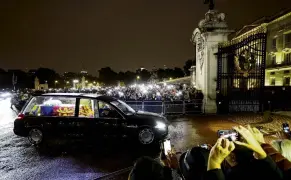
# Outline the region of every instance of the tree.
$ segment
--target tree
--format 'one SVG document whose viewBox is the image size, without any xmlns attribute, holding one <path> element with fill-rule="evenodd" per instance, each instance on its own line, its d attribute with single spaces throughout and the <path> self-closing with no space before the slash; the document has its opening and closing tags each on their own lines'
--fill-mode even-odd
<svg viewBox="0 0 291 180">
<path fill-rule="evenodd" d="M 151 74 L 148 70 L 144 69 L 140 69 L 142 70 L 137 70 L 136 72 L 136 76 L 139 76 L 140 77 L 139 82 L 145 83 L 150 79 L 151 75 Z"/>
<path fill-rule="evenodd" d="M 184 66 L 183 67 L 185 75 L 188 76 L 190 75 L 190 71 L 189 70 L 191 67 L 192 66 L 196 64 L 196 61 L 194 59 L 190 59 L 186 61 Z"/>
<path fill-rule="evenodd" d="M 157 70 L 157 74 L 158 78 L 160 81 L 166 79 L 166 70 L 161 68 L 160 68 Z"/>
<path fill-rule="evenodd" d="M 173 71 L 173 78 L 179 78 L 184 77 L 184 73 L 182 69 L 177 67 L 175 67 Z"/>
<path fill-rule="evenodd" d="M 40 68 L 38 69 L 37 69 L 35 74 L 39 79 L 40 83 L 42 84 L 46 82 L 47 82 L 49 87 L 55 87 L 55 81 L 57 81 L 60 86 L 60 83 L 62 83 L 59 73 L 58 75 L 53 69 L 45 68 Z"/>
<path fill-rule="evenodd" d="M 102 68 L 98 71 L 99 73 L 99 77 L 100 81 L 101 81 L 107 85 L 116 85 L 117 81 L 117 73 L 113 71 L 110 67 L 104 67 L 106 68 Z"/>
<path fill-rule="evenodd" d="M 77 73 L 71 72 L 65 72 L 64 75 L 64 80 L 67 81 L 72 81 L 72 80 L 81 78 Z"/>
<path fill-rule="evenodd" d="M 132 84 L 136 82 L 136 73 L 135 73 L 131 71 L 127 71 L 124 73 L 124 77 L 123 82 L 127 85 L 128 85 Z"/>
</svg>

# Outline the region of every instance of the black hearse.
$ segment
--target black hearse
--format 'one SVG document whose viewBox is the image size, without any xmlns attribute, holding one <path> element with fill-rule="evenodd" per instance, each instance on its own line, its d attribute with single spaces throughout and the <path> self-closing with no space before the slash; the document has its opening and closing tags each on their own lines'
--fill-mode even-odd
<svg viewBox="0 0 291 180">
<path fill-rule="evenodd" d="M 27 137 L 31 143 L 37 145 L 42 143 L 46 138 L 53 137 L 84 138 L 82 137 L 111 137 L 115 138 L 128 137 L 134 137 L 142 144 L 151 144 L 156 141 L 163 140 L 168 134 L 168 122 L 165 117 L 158 114 L 140 111 L 136 111 L 124 102 L 115 98 L 107 96 L 100 96 L 92 94 L 68 93 L 48 93 L 42 95 L 31 97 L 22 110 L 14 122 L 14 133 L 19 136 Z"/>
</svg>

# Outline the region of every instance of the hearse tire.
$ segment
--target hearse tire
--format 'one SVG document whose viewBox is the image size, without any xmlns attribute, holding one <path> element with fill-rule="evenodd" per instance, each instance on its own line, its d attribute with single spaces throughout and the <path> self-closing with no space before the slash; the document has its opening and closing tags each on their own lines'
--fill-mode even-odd
<svg viewBox="0 0 291 180">
<path fill-rule="evenodd" d="M 144 127 L 140 129 L 138 133 L 138 140 L 141 145 L 150 145 L 154 143 L 155 141 L 155 135 L 153 130 L 149 127 Z"/>
<path fill-rule="evenodd" d="M 31 127 L 28 133 L 28 139 L 31 144 L 37 147 L 39 147 L 44 144 L 44 134 L 41 128 L 37 127 L 33 127 L 32 129 Z"/>
</svg>

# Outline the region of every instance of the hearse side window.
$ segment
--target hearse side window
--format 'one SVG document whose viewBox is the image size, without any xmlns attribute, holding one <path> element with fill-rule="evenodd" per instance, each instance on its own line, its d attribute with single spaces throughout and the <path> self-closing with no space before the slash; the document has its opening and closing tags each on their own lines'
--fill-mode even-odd
<svg viewBox="0 0 291 180">
<path fill-rule="evenodd" d="M 33 98 L 25 109 L 23 113 L 26 115 L 33 116 L 50 116 L 57 117 L 70 116 L 74 116 L 75 114 L 75 108 L 76 98 L 67 97 L 51 96 L 39 96 Z"/>
<path fill-rule="evenodd" d="M 95 104 L 96 101 L 92 99 L 80 99 L 79 113 L 79 117 L 94 118 L 98 117 L 98 109 L 99 108 L 95 109 L 96 105 L 95 106 L 96 102 Z"/>
<path fill-rule="evenodd" d="M 102 102 L 103 101 L 98 101 L 99 111 L 99 117 L 102 118 L 121 118 L 121 115 L 117 112 L 113 106 L 108 103 Z"/>
</svg>

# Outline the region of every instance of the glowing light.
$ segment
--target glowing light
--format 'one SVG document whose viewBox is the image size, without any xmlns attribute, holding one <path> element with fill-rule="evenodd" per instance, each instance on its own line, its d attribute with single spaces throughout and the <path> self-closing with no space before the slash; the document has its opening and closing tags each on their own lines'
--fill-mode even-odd
<svg viewBox="0 0 291 180">
<path fill-rule="evenodd" d="M 160 130 L 165 130 L 166 128 L 166 124 L 162 122 L 156 122 L 156 124 L 155 128 L 159 129 Z"/>
<path fill-rule="evenodd" d="M 107 91 L 107 94 L 111 95 L 112 94 L 112 90 L 111 89 Z"/>
<path fill-rule="evenodd" d="M 157 92 L 156 94 L 157 96 L 161 96 L 160 92 Z"/>
<path fill-rule="evenodd" d="M 74 81 L 73 79 L 73 83 L 79 83 L 79 80 L 75 79 Z"/>
<path fill-rule="evenodd" d="M 118 92 L 119 96 L 124 96 L 124 93 L 122 92 Z"/>
<path fill-rule="evenodd" d="M 175 86 L 171 85 L 167 85 L 166 87 L 168 90 L 173 88 Z"/>
<path fill-rule="evenodd" d="M 176 94 L 176 96 L 181 96 L 182 95 L 182 91 L 178 91 Z"/>
<path fill-rule="evenodd" d="M 139 80 L 140 78 L 140 76 L 135 77 Z"/>
<path fill-rule="evenodd" d="M 142 89 L 142 93 L 145 94 L 149 93 L 148 92 L 147 89 Z"/>
<path fill-rule="evenodd" d="M 1 97 L 6 98 L 12 95 L 10 94 L 12 93 L 7 92 L 2 94 L 1 93 Z"/>
</svg>

